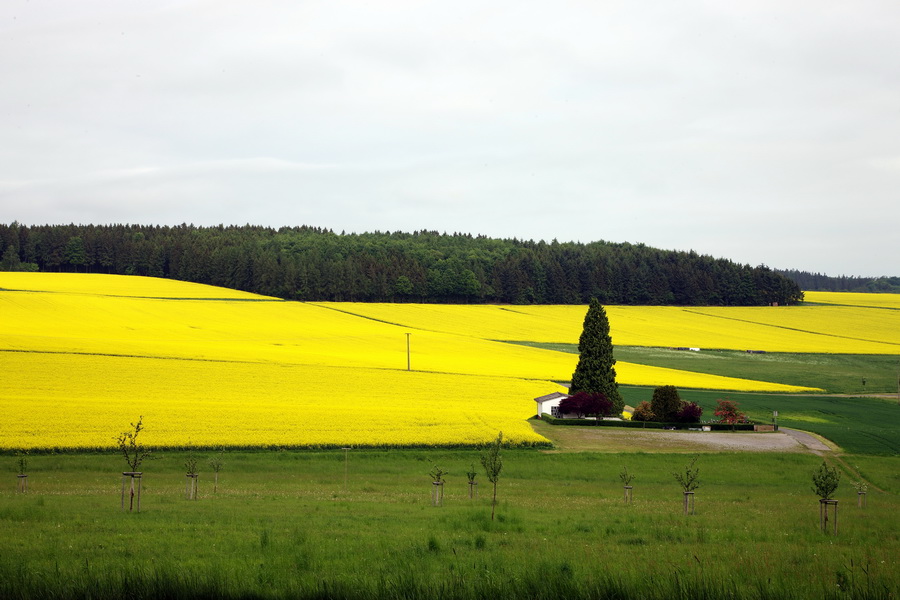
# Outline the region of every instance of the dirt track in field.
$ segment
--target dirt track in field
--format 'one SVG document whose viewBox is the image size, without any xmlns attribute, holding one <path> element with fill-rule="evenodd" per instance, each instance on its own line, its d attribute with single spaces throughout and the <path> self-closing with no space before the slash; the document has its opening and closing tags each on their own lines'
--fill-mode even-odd
<svg viewBox="0 0 900 600">
<path fill-rule="evenodd" d="M 551 440 L 556 447 L 552 452 L 576 452 L 589 451 L 612 452 L 682 452 L 686 453 L 701 452 L 814 452 L 818 454 L 831 451 L 830 447 L 814 436 L 796 430 L 775 432 L 712 432 L 645 430 L 608 427 L 589 427 L 553 426 L 537 421 L 531 421 L 535 431 Z"/>
</svg>

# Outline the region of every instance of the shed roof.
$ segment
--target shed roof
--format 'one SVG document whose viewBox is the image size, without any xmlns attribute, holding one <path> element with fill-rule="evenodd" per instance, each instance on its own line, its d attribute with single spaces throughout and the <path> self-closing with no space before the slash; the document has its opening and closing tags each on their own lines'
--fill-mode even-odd
<svg viewBox="0 0 900 600">
<path fill-rule="evenodd" d="M 561 398 L 565 398 L 570 395 L 564 393 L 558 392 L 552 392 L 552 393 L 542 396 L 533 399 L 537 402 L 542 402 Z"/>
</svg>

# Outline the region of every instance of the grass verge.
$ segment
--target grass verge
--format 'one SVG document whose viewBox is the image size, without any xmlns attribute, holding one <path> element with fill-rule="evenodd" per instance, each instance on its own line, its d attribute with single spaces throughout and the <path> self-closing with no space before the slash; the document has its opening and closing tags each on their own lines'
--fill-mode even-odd
<svg viewBox="0 0 900 600">
<path fill-rule="evenodd" d="M 30 459 L 30 493 L 0 492 L 0 596 L 7 598 L 117 597 L 320 598 L 897 598 L 900 580 L 895 561 L 900 552 L 900 505 L 890 473 L 900 472 L 898 458 L 845 456 L 885 492 L 870 492 L 866 509 L 857 509 L 847 471 L 839 491 L 840 527 L 837 537 L 819 531 L 818 502 L 809 490 L 812 472 L 821 459 L 805 454 L 705 454 L 698 459 L 701 481 L 693 517 L 682 515 L 682 494 L 672 475 L 687 463 L 685 455 L 634 453 L 549 454 L 533 450 L 505 450 L 497 519 L 491 522 L 488 487 L 482 475 L 480 498 L 468 499 L 465 471 L 479 459 L 476 451 L 350 451 L 347 464 L 343 452 L 282 452 L 226 453 L 217 495 L 212 493 L 209 473 L 201 473 L 200 500 L 184 499 L 183 453 L 165 452 L 145 465 L 143 512 L 130 514 L 119 512 L 119 457 L 112 455 L 42 455 Z M 428 472 L 435 463 L 449 471 L 443 508 L 431 506 Z M 625 465 L 635 475 L 633 504 L 624 504 L 618 474 Z M 15 480 L 11 464 L 4 477 Z"/>
</svg>

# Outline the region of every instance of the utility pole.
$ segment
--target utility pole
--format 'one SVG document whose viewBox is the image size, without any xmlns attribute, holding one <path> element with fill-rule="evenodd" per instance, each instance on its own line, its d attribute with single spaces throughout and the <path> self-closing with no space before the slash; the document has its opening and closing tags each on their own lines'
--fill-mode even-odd
<svg viewBox="0 0 900 600">
<path fill-rule="evenodd" d="M 411 371 L 410 349 L 410 339 L 411 333 L 406 332 L 405 336 L 406 334 L 407 350 L 407 371 Z"/>
</svg>

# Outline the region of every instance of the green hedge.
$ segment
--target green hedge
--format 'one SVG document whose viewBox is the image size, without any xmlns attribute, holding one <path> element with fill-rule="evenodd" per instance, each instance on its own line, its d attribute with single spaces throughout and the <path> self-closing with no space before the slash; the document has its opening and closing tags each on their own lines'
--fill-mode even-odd
<svg viewBox="0 0 900 600">
<path fill-rule="evenodd" d="M 724 423 L 713 423 L 705 424 L 710 426 L 713 431 L 753 431 L 756 424 L 751 422 L 751 423 L 736 424 L 732 425 Z"/>
<path fill-rule="evenodd" d="M 738 424 L 732 425 L 721 423 L 670 423 L 635 421 L 625 420 L 617 421 L 586 419 L 566 419 L 556 418 L 544 412 L 540 418 L 551 425 L 575 426 L 593 426 L 656 429 L 672 428 L 682 430 L 707 426 L 713 431 L 754 431 L 754 423 Z"/>
</svg>

